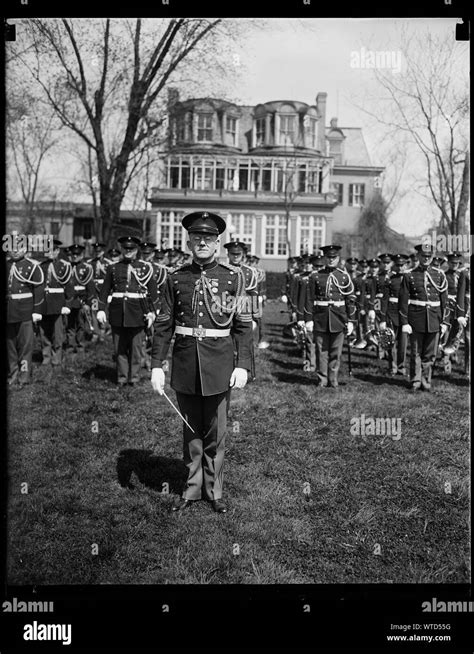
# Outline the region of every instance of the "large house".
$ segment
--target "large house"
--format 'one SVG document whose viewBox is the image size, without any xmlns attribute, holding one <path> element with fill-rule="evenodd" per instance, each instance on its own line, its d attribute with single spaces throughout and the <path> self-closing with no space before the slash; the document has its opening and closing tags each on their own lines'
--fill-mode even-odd
<svg viewBox="0 0 474 654">
<path fill-rule="evenodd" d="M 223 240 L 238 239 L 248 243 L 252 253 L 258 255 L 264 268 L 276 271 L 285 269 L 288 255 L 317 251 L 320 246 L 331 242 L 334 233 L 355 234 L 361 209 L 377 186 L 383 167 L 372 165 L 360 127 L 339 127 L 334 117 L 326 127 L 326 93 L 318 93 L 314 105 L 296 101 L 273 101 L 253 106 L 242 106 L 218 99 L 203 98 L 181 101 L 175 89 L 170 91 L 168 110 L 169 142 L 161 161 L 161 178 L 149 200 L 157 217 L 155 240 L 164 247 L 185 248 L 186 234 L 181 225 L 181 219 L 187 213 L 200 210 L 216 211 L 227 220 L 227 231 Z M 357 255 L 360 245 L 355 237 L 343 253 Z"/>
</svg>

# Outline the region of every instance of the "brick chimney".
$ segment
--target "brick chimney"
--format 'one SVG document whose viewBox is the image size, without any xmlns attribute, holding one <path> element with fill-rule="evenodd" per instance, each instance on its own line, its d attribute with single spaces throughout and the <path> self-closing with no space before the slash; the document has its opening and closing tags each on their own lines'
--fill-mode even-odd
<svg viewBox="0 0 474 654">
<path fill-rule="evenodd" d="M 320 115 L 318 123 L 318 148 L 322 155 L 326 155 L 326 137 L 325 133 L 326 123 L 326 110 L 327 92 L 319 92 L 316 97 L 316 106 Z"/>
</svg>

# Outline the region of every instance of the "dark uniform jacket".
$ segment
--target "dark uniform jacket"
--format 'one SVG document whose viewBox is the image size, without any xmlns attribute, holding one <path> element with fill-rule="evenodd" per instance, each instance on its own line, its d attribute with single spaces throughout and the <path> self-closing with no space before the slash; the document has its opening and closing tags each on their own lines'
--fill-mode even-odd
<svg viewBox="0 0 474 654">
<path fill-rule="evenodd" d="M 85 304 L 90 305 L 92 301 L 97 295 L 94 280 L 94 272 L 92 267 L 89 263 L 82 261 L 75 264 L 72 262 L 72 274 L 71 281 L 73 285 L 74 294 L 70 307 L 75 309 L 80 308 Z"/>
<path fill-rule="evenodd" d="M 433 333 L 439 331 L 441 322 L 448 324 L 447 320 L 449 312 L 447 306 L 447 282 L 444 272 L 431 266 L 425 268 L 418 266 L 412 270 L 404 273 L 399 293 L 399 312 L 401 325 L 410 324 L 414 332 Z M 427 305 L 427 301 L 431 303 Z"/>
<path fill-rule="evenodd" d="M 291 275 L 289 282 L 288 289 L 288 299 L 291 311 L 296 311 L 298 302 L 298 296 L 300 273 L 299 271 L 294 271 Z"/>
<path fill-rule="evenodd" d="M 366 310 L 366 301 L 367 297 L 366 292 L 366 280 L 364 275 L 356 271 L 355 273 L 351 274 L 351 278 L 354 285 L 354 291 L 356 306 L 357 314 L 361 314 L 359 313 Z"/>
<path fill-rule="evenodd" d="M 245 285 L 245 291 L 248 298 L 248 308 L 251 314 L 253 320 L 259 320 L 262 316 L 262 310 L 259 302 L 258 281 L 258 271 L 254 268 L 245 264 L 240 264 L 235 267 L 240 269 L 244 275 Z"/>
<path fill-rule="evenodd" d="M 456 302 L 456 317 L 470 317 L 470 277 L 469 270 L 466 269 L 461 271 L 457 287 Z"/>
<path fill-rule="evenodd" d="M 356 321 L 355 291 L 352 279 L 348 273 L 338 268 L 331 268 L 327 266 L 310 274 L 308 281 L 306 297 L 304 307 L 304 321 L 314 320 L 314 331 L 335 333 L 343 330 L 348 321 Z"/>
<path fill-rule="evenodd" d="M 110 262 L 107 258 L 103 257 L 94 257 L 87 262 L 92 266 L 93 270 L 93 277 L 95 288 L 97 295 L 99 295 L 103 284 L 105 279 L 107 269 L 110 264 Z"/>
<path fill-rule="evenodd" d="M 25 257 L 18 261 L 11 260 L 7 262 L 7 286 L 6 309 L 7 323 L 14 323 L 27 321 L 31 321 L 32 317 L 32 313 L 41 313 L 40 308 L 44 295 L 44 277 L 40 266 L 37 261 Z"/>
<path fill-rule="evenodd" d="M 448 286 L 447 290 L 448 298 L 448 302 L 449 316 L 452 320 L 455 316 L 456 310 L 456 304 L 457 290 L 459 282 L 462 272 L 460 269 L 454 270 L 448 269 L 445 273 L 447 281 Z"/>
<path fill-rule="evenodd" d="M 375 276 L 371 276 L 369 284 L 368 305 L 369 309 L 373 309 L 377 312 L 381 312 L 381 306 L 383 297 L 386 291 L 386 287 L 390 278 L 390 271 L 380 271 Z"/>
<path fill-rule="evenodd" d="M 151 311 L 158 311 L 158 297 L 155 279 L 153 275 L 153 267 L 151 263 L 140 260 L 127 261 L 123 260 L 109 266 L 107 270 L 105 279 L 99 297 L 99 310 L 105 311 L 107 307 L 107 297 L 112 295 L 109 307 L 109 322 L 112 327 L 145 327 L 144 315 Z"/>
<path fill-rule="evenodd" d="M 396 327 L 400 326 L 399 307 L 399 295 L 400 289 L 403 279 L 404 273 L 400 272 L 398 273 L 392 272 L 389 277 L 388 282 L 385 284 L 381 304 L 381 322 L 388 322 L 391 326 Z"/>
<path fill-rule="evenodd" d="M 312 270 L 308 271 L 304 270 L 305 271 L 300 272 L 297 279 L 297 284 L 295 292 L 295 299 L 297 321 L 305 319 L 304 312 L 305 305 L 307 293 L 308 285 L 309 278 L 313 271 Z"/>
<path fill-rule="evenodd" d="M 169 272 L 166 266 L 163 265 L 153 261 L 152 260 L 151 264 L 153 268 L 153 276 L 156 284 L 157 294 L 157 298 L 156 302 L 155 309 L 158 313 L 161 309 L 162 298 L 165 287 L 166 280 L 168 276 Z M 151 298 L 148 299 L 151 301 Z"/>
<path fill-rule="evenodd" d="M 234 366 L 234 346 L 236 351 L 235 367 L 251 370 L 251 340 L 252 336 L 251 317 L 247 310 L 244 276 L 239 268 L 224 264 L 220 264 L 215 261 L 201 266 L 194 261 L 176 270 L 168 276 L 160 313 L 156 319 L 152 353 L 152 367 L 160 367 L 167 354 L 176 325 L 191 328 L 230 329 L 230 335 L 223 337 L 199 337 L 176 334 L 173 351 L 171 385 L 178 393 L 208 396 L 227 391 Z"/>
<path fill-rule="evenodd" d="M 63 259 L 58 258 L 53 260 L 45 260 L 40 264 L 43 272 L 45 285 L 44 300 L 40 308 L 40 313 L 45 316 L 50 315 L 59 315 L 63 307 L 71 308 L 74 292 L 74 285 L 72 281 L 72 268 L 71 264 Z"/>
</svg>

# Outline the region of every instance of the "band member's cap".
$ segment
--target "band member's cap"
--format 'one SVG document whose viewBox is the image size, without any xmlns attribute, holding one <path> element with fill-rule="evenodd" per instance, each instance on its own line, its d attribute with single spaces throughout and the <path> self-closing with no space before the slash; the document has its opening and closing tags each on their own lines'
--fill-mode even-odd
<svg viewBox="0 0 474 654">
<path fill-rule="evenodd" d="M 418 252 L 422 252 L 425 253 L 430 254 L 434 253 L 435 249 L 433 245 L 429 243 L 424 243 L 416 245 L 414 249 Z"/>
<path fill-rule="evenodd" d="M 341 249 L 341 246 L 337 245 L 327 245 L 320 248 L 320 249 L 324 254 L 326 256 L 338 256 Z"/>
<path fill-rule="evenodd" d="M 142 252 L 150 252 L 156 249 L 156 244 L 151 242 L 143 241 L 145 242 L 140 243 L 140 248 Z"/>
<path fill-rule="evenodd" d="M 319 265 L 324 266 L 324 258 L 322 255 L 312 254 L 310 257 L 310 262 L 313 266 L 315 265 Z"/>
<path fill-rule="evenodd" d="M 241 241 L 235 240 L 236 241 L 231 241 L 225 244 L 224 245 L 223 247 L 229 251 L 243 251 L 244 254 L 246 254 L 248 250 L 248 245 L 245 243 Z"/>
<path fill-rule="evenodd" d="M 124 249 L 134 249 L 138 246 L 140 246 L 140 241 L 138 238 L 131 236 L 123 236 L 118 239 L 118 241 Z"/>
<path fill-rule="evenodd" d="M 458 252 L 452 252 L 447 255 L 447 260 L 450 261 L 458 262 L 462 261 L 462 254 Z"/>
<path fill-rule="evenodd" d="M 378 258 L 381 262 L 386 263 L 391 262 L 392 260 L 392 255 L 388 253 L 383 253 L 378 255 Z"/>
<path fill-rule="evenodd" d="M 73 244 L 66 249 L 66 252 L 70 254 L 81 254 L 85 249 L 85 247 L 79 244 Z"/>
<path fill-rule="evenodd" d="M 359 260 L 358 259 L 354 257 L 351 257 L 346 260 L 346 263 L 353 264 L 358 264 L 359 262 Z"/>
<path fill-rule="evenodd" d="M 378 258 L 372 258 L 368 260 L 368 265 L 371 267 L 378 267 L 380 263 L 380 262 Z"/>
<path fill-rule="evenodd" d="M 206 212 L 199 211 L 201 212 L 194 212 L 184 217 L 182 221 L 182 226 L 190 233 L 206 233 L 218 235 L 224 232 L 226 228 L 226 221 L 218 215 L 213 213 Z"/>
<path fill-rule="evenodd" d="M 95 242 L 97 243 L 92 244 L 92 248 L 95 249 L 102 249 L 106 247 L 105 243 L 99 242 Z"/>
<path fill-rule="evenodd" d="M 402 254 L 396 254 L 391 256 L 392 260 L 392 261 L 397 264 L 405 264 L 408 258 L 406 255 Z"/>
</svg>

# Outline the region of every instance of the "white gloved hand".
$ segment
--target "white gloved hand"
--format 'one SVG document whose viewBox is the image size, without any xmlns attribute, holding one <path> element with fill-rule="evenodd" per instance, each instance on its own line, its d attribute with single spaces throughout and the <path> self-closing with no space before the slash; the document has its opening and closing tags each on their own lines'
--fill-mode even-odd
<svg viewBox="0 0 474 654">
<path fill-rule="evenodd" d="M 235 368 L 232 373 L 229 384 L 231 388 L 241 389 L 245 386 L 247 382 L 248 376 L 247 370 L 242 368 Z"/>
<path fill-rule="evenodd" d="M 371 309 L 370 311 L 369 309 L 368 316 L 369 320 L 375 320 L 376 314 L 375 315 L 375 310 Z"/>
<path fill-rule="evenodd" d="M 366 315 L 366 311 L 362 309 L 363 310 L 360 310 L 359 314 L 362 315 Z"/>
<path fill-rule="evenodd" d="M 70 312 L 70 308 L 66 307 L 62 307 L 61 310 L 61 315 L 69 315 L 71 311 Z"/>
<path fill-rule="evenodd" d="M 408 324 L 402 326 L 402 332 L 410 334 L 412 334 L 412 327 Z"/>
<path fill-rule="evenodd" d="M 305 325 L 305 321 L 303 320 L 299 320 L 298 322 L 297 320 L 297 325 L 301 327 L 304 327 Z"/>
<path fill-rule="evenodd" d="M 379 326 L 380 330 L 386 330 L 387 326 L 386 322 L 381 322 Z"/>
<path fill-rule="evenodd" d="M 348 322 L 346 328 L 348 337 L 349 336 L 352 334 L 352 333 L 354 329 L 354 325 L 353 322 Z"/>
<path fill-rule="evenodd" d="M 258 323 L 254 320 L 252 320 L 252 330 L 254 330 L 258 329 Z"/>
<path fill-rule="evenodd" d="M 97 312 L 97 321 L 102 324 L 106 322 L 106 315 L 105 311 L 102 310 Z"/>
<path fill-rule="evenodd" d="M 164 391 L 165 379 L 165 374 L 162 368 L 152 368 L 151 382 L 153 389 L 161 395 L 163 395 Z"/>
<path fill-rule="evenodd" d="M 443 336 L 446 332 L 448 329 L 448 325 L 444 324 L 441 324 L 441 336 Z"/>
<path fill-rule="evenodd" d="M 154 322 L 156 317 L 156 314 L 153 312 L 148 312 L 145 317 L 147 329 L 150 329 Z"/>
<path fill-rule="evenodd" d="M 36 313 L 32 313 L 32 321 L 35 323 L 42 320 L 42 314 Z"/>
<path fill-rule="evenodd" d="M 457 318 L 457 320 L 458 324 L 465 328 L 467 325 L 467 319 L 464 317 L 461 316 Z"/>
<path fill-rule="evenodd" d="M 312 332 L 314 327 L 314 323 L 313 321 L 309 321 L 305 323 L 305 326 L 308 331 Z"/>
<path fill-rule="evenodd" d="M 281 301 L 286 304 L 288 301 L 288 299 L 286 295 L 282 295 L 281 297 Z"/>
</svg>

